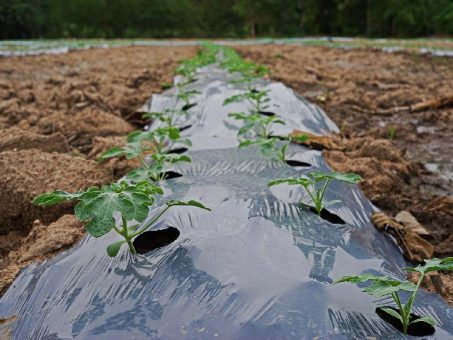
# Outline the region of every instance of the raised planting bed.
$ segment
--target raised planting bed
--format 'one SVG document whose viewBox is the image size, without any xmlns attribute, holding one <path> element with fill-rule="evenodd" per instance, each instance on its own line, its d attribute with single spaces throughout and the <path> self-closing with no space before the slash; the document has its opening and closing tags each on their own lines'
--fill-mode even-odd
<svg viewBox="0 0 453 340">
<path fill-rule="evenodd" d="M 106 152 L 105 158 L 123 156 L 140 158 L 143 166 L 126 178 L 129 184 L 148 174 L 153 187 L 159 185 L 163 192 L 149 202 L 150 214 L 139 222 L 151 228 L 131 239 L 136 255 L 125 246 L 112 249 L 112 245 L 122 240 L 121 234 L 112 230 L 98 238 L 89 236 L 72 249 L 47 262 L 25 268 L 0 301 L 0 318 L 14 318 L 0 326 L 8 330 L 14 339 L 65 338 L 96 339 L 179 339 L 310 339 L 314 338 L 353 339 L 405 339 L 405 335 L 376 309 L 387 306 L 394 307 L 391 298 L 376 298 L 362 291 L 362 286 L 332 283 L 343 276 L 365 274 L 388 275 L 397 280 L 406 280 L 403 268 L 407 266 L 400 252 L 390 240 L 376 230 L 370 221 L 370 215 L 377 210 L 354 184 L 359 178 L 337 176 L 318 189 L 322 204 L 332 202 L 328 209 L 321 209 L 312 196 L 314 192 L 292 182 L 269 183 L 286 178 L 312 178 L 315 183 L 321 174 L 332 174 L 320 152 L 289 141 L 288 135 L 295 129 L 317 134 L 337 132 L 337 128 L 322 110 L 301 98 L 283 84 L 250 78 L 243 82 L 236 63 L 225 64 L 231 50 L 215 50 L 217 59 L 207 58 L 204 63 L 185 64 L 174 88 L 154 97 L 142 108 L 153 120 L 148 128 L 152 135 L 139 133 L 130 135 L 128 146 Z M 424 333 L 425 338 L 448 339 L 453 337 L 453 310 L 436 294 L 419 291 L 412 310 L 414 316 L 432 317 L 436 322 L 434 332 Z M 157 155 L 176 155 L 185 159 L 146 156 L 145 148 L 157 148 L 159 131 L 169 136 L 170 144 L 165 144 Z M 148 223 L 172 201 L 199 202 L 212 210 L 198 209 L 196 205 L 172 208 L 155 223 Z M 246 113 L 253 110 L 276 114 L 258 116 L 247 129 L 241 129 L 250 123 L 247 117 L 230 113 Z M 262 101 L 251 101 L 243 93 L 262 92 Z M 182 91 L 194 93 L 189 104 L 178 96 Z M 152 137 L 152 146 L 135 143 Z M 182 153 L 165 153 L 185 147 L 189 150 Z M 152 113 L 168 112 L 163 118 Z M 175 172 L 179 176 L 159 176 Z"/>
</svg>

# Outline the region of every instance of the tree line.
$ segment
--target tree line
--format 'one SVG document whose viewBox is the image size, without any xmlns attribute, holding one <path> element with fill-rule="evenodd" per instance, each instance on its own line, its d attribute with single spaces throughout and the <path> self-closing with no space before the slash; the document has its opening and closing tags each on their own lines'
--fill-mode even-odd
<svg viewBox="0 0 453 340">
<path fill-rule="evenodd" d="M 288 36 L 319 35 L 342 36 L 395 37 L 409 37 L 439 35 L 453 35 L 453 0 L 0 0 L 0 39 L 37 38 L 112 38 L 219 37 Z"/>
</svg>

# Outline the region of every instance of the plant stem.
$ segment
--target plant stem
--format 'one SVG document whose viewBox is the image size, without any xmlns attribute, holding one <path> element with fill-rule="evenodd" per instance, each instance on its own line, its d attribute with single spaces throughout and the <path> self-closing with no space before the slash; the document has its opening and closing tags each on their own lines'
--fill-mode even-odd
<svg viewBox="0 0 453 340">
<path fill-rule="evenodd" d="M 130 237 L 132 238 L 142 233 L 156 222 L 170 207 L 171 206 L 168 206 L 164 209 L 156 216 L 149 222 L 143 226 L 143 228 L 131 234 Z"/>
<path fill-rule="evenodd" d="M 125 238 L 126 242 L 127 243 L 132 254 L 136 254 L 136 251 L 134 246 L 132 242 L 133 235 L 129 235 L 129 234 L 127 226 L 127 221 L 125 217 L 123 215 L 122 217 L 122 226 L 123 232 L 122 230 L 121 235 Z M 116 231 L 116 226 L 115 229 Z"/>
<path fill-rule="evenodd" d="M 318 214 L 320 217 L 321 213 L 321 212 L 324 208 L 322 204 L 323 200 L 323 197 L 331 180 L 331 178 L 328 178 L 325 182 L 321 190 L 319 191 L 317 191 L 317 204 Z"/>
<path fill-rule="evenodd" d="M 317 201 L 313 195 L 310 190 L 307 186 L 303 186 L 315 205 L 315 208 L 319 216 L 320 214 L 320 210 L 319 210 Z"/>
<path fill-rule="evenodd" d="M 142 155 L 138 155 L 137 157 L 142 165 L 146 170 L 149 170 L 149 166 L 148 165 L 144 159 Z"/>
<path fill-rule="evenodd" d="M 404 334 L 407 334 L 407 329 L 410 323 L 410 316 L 412 308 L 412 306 L 419 288 L 425 276 L 426 275 L 422 272 L 421 271 L 420 276 L 415 289 L 408 301 L 408 302 L 404 307 L 405 318 L 402 319 L 405 321 L 403 325 L 403 330 Z"/>
<path fill-rule="evenodd" d="M 398 307 L 399 311 L 399 313 L 402 319 L 403 333 L 406 334 L 407 334 L 408 323 L 408 319 L 406 314 L 405 309 L 402 304 L 397 292 L 393 292 L 391 295 Z"/>
</svg>

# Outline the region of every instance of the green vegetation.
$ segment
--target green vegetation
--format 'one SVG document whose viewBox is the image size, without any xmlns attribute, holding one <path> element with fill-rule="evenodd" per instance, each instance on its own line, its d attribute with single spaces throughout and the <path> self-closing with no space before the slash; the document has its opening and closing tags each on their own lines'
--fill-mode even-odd
<svg viewBox="0 0 453 340">
<path fill-rule="evenodd" d="M 250 80 L 247 78 L 248 85 L 249 89 L 248 92 L 232 96 L 224 100 L 223 106 L 229 104 L 246 100 L 253 105 L 253 113 L 258 113 L 265 112 L 269 107 L 270 98 L 266 95 L 270 90 L 258 90 L 254 88 L 251 88 Z"/>
<path fill-rule="evenodd" d="M 167 176 L 166 171 L 167 165 L 179 162 L 191 162 L 190 156 L 168 153 L 164 152 L 164 148 L 172 145 L 177 142 L 183 143 L 190 146 L 190 140 L 181 139 L 179 129 L 174 126 L 167 127 L 157 128 L 152 131 L 134 131 L 128 135 L 127 144 L 121 147 L 114 147 L 106 151 L 99 157 L 99 161 L 104 161 L 111 158 L 118 157 L 124 157 L 127 159 L 138 159 L 142 166 L 132 171 L 126 176 L 131 180 L 138 181 L 149 179 L 156 181 L 164 180 Z M 146 156 L 150 156 L 152 161 L 149 165 L 146 160 Z"/>
<path fill-rule="evenodd" d="M 70 193 L 63 191 L 56 191 L 40 195 L 35 198 L 33 203 L 40 206 L 47 207 L 67 201 L 79 201 L 75 208 L 75 216 L 81 221 L 86 223 L 85 227 L 89 234 L 97 238 L 106 234 L 113 228 L 124 240 L 110 244 L 107 248 L 108 256 L 116 256 L 122 244 L 126 243 L 132 253 L 136 253 L 132 240 L 155 224 L 164 213 L 172 206 L 191 206 L 209 210 L 199 202 L 191 200 L 187 202 L 175 201 L 168 201 L 165 208 L 154 216 L 148 222 L 143 223 L 149 214 L 149 210 L 155 201 L 155 195 L 164 193 L 161 188 L 147 181 L 142 181 L 131 185 L 124 180 L 116 184 L 112 184 L 101 187 L 92 187 L 83 192 Z M 114 216 L 117 212 L 121 221 L 118 227 Z"/>
<path fill-rule="evenodd" d="M 323 209 L 329 206 L 340 202 L 342 201 L 336 200 L 328 202 L 324 202 L 324 196 L 332 180 L 342 181 L 351 184 L 356 184 L 360 182 L 362 178 L 358 175 L 353 173 L 342 173 L 336 172 L 326 173 L 319 171 L 315 171 L 298 178 L 289 177 L 291 178 L 279 179 L 275 180 L 268 183 L 269 186 L 279 185 L 285 183 L 291 185 L 299 185 L 303 187 L 313 202 L 316 211 L 320 216 Z"/>
<path fill-rule="evenodd" d="M 284 163 L 286 156 L 286 152 L 290 142 L 295 141 L 302 143 L 309 138 L 305 135 L 297 137 L 281 136 L 273 136 L 272 128 L 277 124 L 285 125 L 285 122 L 274 113 L 265 111 L 271 106 L 269 104 L 271 100 L 268 96 L 269 90 L 258 90 L 252 81 L 266 76 L 270 73 L 267 67 L 253 63 L 245 61 L 231 48 L 222 48 L 223 57 L 220 66 L 230 72 L 240 76 L 238 79 L 233 81 L 235 83 L 246 84 L 246 92 L 234 95 L 224 100 L 223 105 L 228 105 L 235 102 L 248 101 L 252 106 L 248 113 L 240 112 L 233 112 L 229 114 L 229 117 L 243 122 L 243 126 L 239 129 L 237 134 L 239 142 L 239 147 L 254 145 L 260 146 L 262 153 L 266 156 L 274 158 Z"/>
<path fill-rule="evenodd" d="M 453 3 L 449 0 L 383 0 L 379 1 L 367 0 L 212 0 L 81 0 L 2 0 L 0 6 L 0 39 L 35 38 L 84 38 L 179 37 L 217 37 L 278 36 L 327 35 L 342 36 L 393 36 L 406 37 L 453 34 Z"/>
<path fill-rule="evenodd" d="M 419 280 L 416 285 L 408 281 L 402 281 L 385 276 L 379 276 L 368 274 L 349 276 L 345 276 L 335 281 L 334 284 L 345 282 L 356 284 L 370 282 L 371 284 L 363 290 L 365 292 L 373 296 L 378 297 L 391 296 L 396 304 L 398 310 L 386 307 L 381 307 L 381 310 L 400 321 L 403 329 L 403 333 L 406 334 L 410 325 L 418 322 L 426 322 L 434 326 L 436 321 L 431 318 L 424 317 L 411 321 L 410 317 L 417 292 L 426 274 L 430 272 L 442 270 L 453 270 L 453 257 L 449 257 L 444 259 L 435 259 L 425 260 L 425 265 L 420 265 L 414 268 L 406 268 L 407 271 L 416 272 L 420 274 Z M 400 295 L 401 291 L 412 292 L 406 304 L 403 304 Z"/>
<path fill-rule="evenodd" d="M 219 51 L 220 47 L 212 44 L 203 44 L 203 48 L 198 51 L 197 55 L 193 58 L 183 60 L 177 69 L 177 73 L 185 77 L 187 82 L 179 85 L 182 86 L 193 81 L 193 76 L 196 70 L 199 68 L 216 62 L 216 58 Z"/>
<path fill-rule="evenodd" d="M 161 120 L 164 126 L 156 128 L 151 131 L 134 131 L 128 135 L 126 145 L 109 149 L 100 156 L 99 160 L 103 161 L 115 157 L 124 157 L 128 159 L 137 159 L 142 163 L 140 167 L 131 171 L 126 177 L 130 181 L 122 180 L 118 183 L 111 184 L 100 187 L 92 187 L 84 191 L 73 193 L 62 191 L 57 191 L 41 194 L 32 201 L 35 205 L 46 207 L 69 201 L 77 201 L 75 208 L 75 216 L 81 221 L 85 223 L 85 227 L 89 234 L 95 237 L 100 237 L 113 230 L 124 239 L 110 244 L 107 248 L 108 255 L 113 257 L 117 255 L 122 245 L 127 244 L 132 254 L 136 253 L 133 243 L 134 238 L 141 234 L 154 225 L 163 215 L 167 210 L 174 206 L 190 206 L 210 210 L 199 202 L 193 200 L 185 201 L 170 200 L 165 203 L 165 207 L 152 217 L 148 218 L 150 210 L 156 200 L 156 195 L 163 195 L 163 190 L 157 183 L 166 178 L 166 165 L 178 162 L 191 162 L 190 157 L 178 154 L 166 153 L 164 149 L 171 147 L 175 142 L 183 143 L 190 146 L 190 141 L 181 138 L 179 129 L 174 124 L 174 115 L 183 112 L 189 115 L 189 110 L 171 109 L 163 112 L 153 113 L 148 117 Z M 183 65 L 201 65 L 200 60 L 207 60 L 203 53 L 212 54 L 212 48 L 205 48 L 193 59 L 197 61 L 186 61 Z M 183 91 L 182 87 L 179 87 L 178 99 L 183 101 L 187 105 L 191 104 L 190 99 L 197 93 L 193 91 Z M 196 68 L 186 75 L 191 76 Z M 151 163 L 147 162 L 147 157 L 151 157 Z"/>
</svg>

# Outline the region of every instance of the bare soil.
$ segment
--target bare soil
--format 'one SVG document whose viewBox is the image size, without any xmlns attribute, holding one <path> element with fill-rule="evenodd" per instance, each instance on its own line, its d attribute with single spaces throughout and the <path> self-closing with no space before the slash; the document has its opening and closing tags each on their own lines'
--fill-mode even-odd
<svg viewBox="0 0 453 340">
<path fill-rule="evenodd" d="M 123 143 L 127 133 L 133 130 L 137 121 L 134 113 L 155 92 L 161 92 L 163 83 L 171 83 L 179 60 L 190 57 L 195 53 L 195 48 L 167 47 L 130 47 L 126 48 L 98 49 L 72 52 L 64 55 L 0 58 L 0 169 L 0 294 L 5 291 L 22 267 L 31 262 L 43 260 L 74 244 L 83 234 L 82 225 L 71 215 L 72 205 L 68 204 L 48 209 L 43 209 L 33 206 L 31 202 L 37 194 L 58 189 L 73 191 L 81 190 L 90 186 L 110 183 L 136 164 L 132 162 L 115 160 L 102 164 L 95 162 L 97 156 L 108 148 Z"/>
<path fill-rule="evenodd" d="M 257 63 L 267 65 L 270 69 L 272 78 L 283 82 L 308 99 L 322 107 L 341 129 L 339 136 L 334 136 L 335 145 L 324 148 L 323 153 L 330 166 L 336 170 L 356 172 L 364 178 L 361 188 L 374 204 L 392 216 L 403 210 L 410 212 L 431 234 L 429 240 L 434 246 L 434 257 L 453 256 L 453 199 L 452 192 L 453 168 L 453 59 L 406 53 L 389 53 L 366 49 L 356 49 L 346 50 L 321 47 L 304 47 L 268 45 L 237 48 L 241 55 Z M 453 274 L 442 275 L 446 300 L 453 305 Z M 432 284 L 427 284 L 428 288 L 434 289 Z"/>
</svg>

